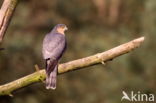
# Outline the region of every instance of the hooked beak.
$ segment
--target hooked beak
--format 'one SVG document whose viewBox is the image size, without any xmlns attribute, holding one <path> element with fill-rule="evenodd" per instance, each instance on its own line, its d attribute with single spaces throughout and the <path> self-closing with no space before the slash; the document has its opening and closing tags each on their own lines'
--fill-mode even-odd
<svg viewBox="0 0 156 103">
<path fill-rule="evenodd" d="M 65 31 L 69 30 L 67 29 L 69 28 L 65 27 Z"/>
</svg>

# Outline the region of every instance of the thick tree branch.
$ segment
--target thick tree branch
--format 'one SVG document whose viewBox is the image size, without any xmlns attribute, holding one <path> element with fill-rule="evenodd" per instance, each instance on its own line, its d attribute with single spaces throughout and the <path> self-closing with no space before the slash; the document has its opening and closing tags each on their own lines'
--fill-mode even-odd
<svg viewBox="0 0 156 103">
<path fill-rule="evenodd" d="M 140 44 L 144 41 L 144 37 L 141 37 L 139 38 L 129 42 L 116 47 L 107 51 L 101 53 L 95 54 L 95 55 L 80 59 L 69 62 L 62 64 L 59 65 L 58 72 L 60 74 L 75 70 L 76 70 L 93 65 L 101 63 L 106 62 L 115 58 L 119 56 L 127 53 L 140 46 Z M 36 82 L 39 82 L 44 80 L 46 76 L 45 75 L 45 71 L 43 70 L 39 70 L 41 71 L 38 71 L 29 75 L 14 81 L 7 84 L 1 85 L 0 88 L 0 95 L 11 95 L 11 94 L 13 91 L 26 86 Z"/>
<path fill-rule="evenodd" d="M 4 0 L 4 1 L 0 10 L 0 44 L 2 42 L 4 35 L 10 22 L 12 16 L 17 4 L 18 0 Z"/>
</svg>

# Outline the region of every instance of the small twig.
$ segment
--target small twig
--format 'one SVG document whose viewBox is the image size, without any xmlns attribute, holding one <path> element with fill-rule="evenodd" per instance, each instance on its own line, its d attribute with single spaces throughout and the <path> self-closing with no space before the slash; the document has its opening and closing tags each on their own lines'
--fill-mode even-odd
<svg viewBox="0 0 156 103">
<path fill-rule="evenodd" d="M 104 65 L 105 65 L 107 64 L 103 61 L 100 62 Z"/>
<path fill-rule="evenodd" d="M 40 70 L 38 65 L 36 63 L 35 65 L 35 70 L 38 72 Z"/>
<path fill-rule="evenodd" d="M 101 59 L 102 60 L 105 62 L 115 58 L 124 54 L 128 53 L 136 48 L 140 46 L 140 44 L 144 41 L 144 37 L 140 37 L 142 38 L 139 38 L 129 42 L 116 47 L 104 52 L 100 53 L 87 57 L 69 62 L 62 64 L 59 65 L 58 72 L 60 74 L 62 74 L 70 71 L 77 70 L 90 66 L 101 63 Z M 39 82 L 45 79 L 46 75 L 45 74 L 45 70 L 41 70 L 37 72 L 36 72 L 24 77 L 19 79 L 6 84 L 0 86 L 0 95 L 8 95 L 13 92 L 13 91 L 18 89 L 29 85 L 36 82 Z"/>
<path fill-rule="evenodd" d="M 35 68 L 36 72 L 39 72 L 40 70 L 39 66 L 36 64 L 35 63 Z M 44 79 L 39 80 L 44 83 L 45 83 Z"/>
</svg>

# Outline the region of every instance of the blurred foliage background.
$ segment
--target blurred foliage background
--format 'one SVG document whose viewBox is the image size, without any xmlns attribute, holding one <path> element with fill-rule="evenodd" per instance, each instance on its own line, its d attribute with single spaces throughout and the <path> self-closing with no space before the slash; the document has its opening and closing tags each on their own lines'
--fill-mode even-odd
<svg viewBox="0 0 156 103">
<path fill-rule="evenodd" d="M 7 83 L 27 75 L 31 73 L 35 72 L 34 65 L 39 64 L 40 68 L 44 68 L 44 63 L 41 52 L 43 38 L 53 27 L 55 25 L 59 23 L 63 23 L 67 25 L 69 29 L 66 34 L 68 42 L 68 48 L 61 62 L 66 62 L 91 55 L 97 53 L 102 52 L 116 46 L 141 36 L 146 36 L 146 39 L 142 47 L 130 53 L 120 57 L 108 63 L 106 66 L 98 65 L 77 71 L 66 73 L 58 77 L 57 89 L 54 91 L 49 91 L 45 89 L 45 85 L 42 83 L 37 83 L 14 92 L 14 97 L 4 96 L 0 97 L 0 103 L 62 103 L 120 103 L 123 90 L 129 93 L 132 91 L 144 93 L 156 93 L 156 62 L 156 49 L 155 47 L 156 43 L 154 39 L 156 38 L 156 0 L 82 0 L 44 0 L 40 1 L 36 0 L 20 0 L 2 45 L 0 47 L 5 47 L 5 51 L 0 51 L 0 85 Z M 128 103 L 128 100 L 123 102 Z M 0 5 L 3 1 L 1 0 Z"/>
</svg>

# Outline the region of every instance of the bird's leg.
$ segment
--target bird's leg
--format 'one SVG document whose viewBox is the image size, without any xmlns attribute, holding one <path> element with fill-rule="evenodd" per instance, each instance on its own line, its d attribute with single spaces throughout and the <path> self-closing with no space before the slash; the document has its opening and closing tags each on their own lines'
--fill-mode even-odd
<svg viewBox="0 0 156 103">
<path fill-rule="evenodd" d="M 56 60 L 56 58 L 55 57 L 51 57 L 50 60 L 51 61 Z"/>
</svg>

